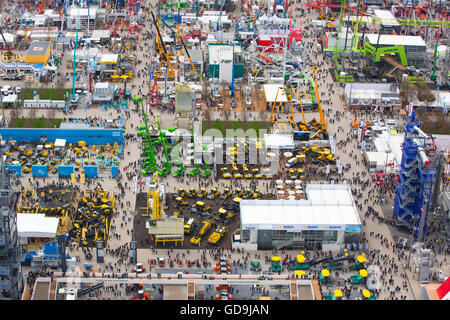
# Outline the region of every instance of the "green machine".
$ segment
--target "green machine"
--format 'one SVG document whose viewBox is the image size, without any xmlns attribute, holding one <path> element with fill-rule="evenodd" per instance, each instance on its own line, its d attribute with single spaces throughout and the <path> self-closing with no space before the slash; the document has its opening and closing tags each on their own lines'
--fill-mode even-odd
<svg viewBox="0 0 450 320">
<path fill-rule="evenodd" d="M 272 272 L 281 272 L 282 268 L 279 262 L 274 262 L 273 260 L 271 267 Z"/>
<path fill-rule="evenodd" d="M 185 173 L 185 169 L 183 163 L 181 159 L 181 155 L 180 152 L 179 147 L 178 145 L 174 147 L 177 149 L 177 153 L 179 169 L 176 170 L 173 174 L 174 178 L 175 177 L 183 176 Z M 171 129 L 172 128 L 169 128 L 169 132 Z"/>
<path fill-rule="evenodd" d="M 150 133 L 148 127 L 147 117 L 144 106 L 142 98 L 135 100 L 140 101 L 143 113 L 145 125 L 140 127 L 138 132 L 138 136 L 144 136 L 144 150 L 147 156 L 144 160 L 142 164 L 142 168 L 141 172 L 144 176 L 148 176 L 157 170 L 157 166 L 154 152 L 154 148 Z"/>
<path fill-rule="evenodd" d="M 289 269 L 292 270 L 309 270 L 311 266 L 309 264 L 305 263 L 301 264 L 294 264 L 289 266 Z"/>
<path fill-rule="evenodd" d="M 170 160 L 168 156 L 168 152 L 167 139 L 165 132 L 163 132 L 160 128 L 160 124 L 161 123 L 157 122 L 159 132 L 159 136 L 158 140 L 162 145 L 164 151 L 165 159 L 165 165 L 162 169 L 157 172 L 161 176 L 165 176 L 170 174 L 172 170 Z"/>
<path fill-rule="evenodd" d="M 350 276 L 349 281 L 350 279 L 351 284 L 365 284 L 368 276 L 367 270 L 363 269 L 361 269 L 357 275 Z"/>
<path fill-rule="evenodd" d="M 280 263 L 282 259 L 278 256 L 274 256 L 273 258 L 272 256 L 271 270 L 273 272 L 281 272 L 282 268 Z"/>
<path fill-rule="evenodd" d="M 208 178 L 210 176 L 211 172 L 210 170 L 207 162 L 205 158 L 205 163 L 206 167 L 204 171 L 201 173 L 201 177 L 204 178 Z M 203 148 L 203 150 L 207 150 L 209 148 L 205 145 L 201 148 Z"/>
<path fill-rule="evenodd" d="M 376 48 L 367 42 L 365 43 L 364 44 L 364 55 L 374 55 L 375 57 L 374 63 L 375 62 L 380 62 L 382 54 L 383 55 L 398 54 L 398 55 L 403 66 L 407 66 L 408 64 L 405 51 L 404 46 L 399 45 L 380 48 Z"/>
<path fill-rule="evenodd" d="M 435 81 L 437 77 L 436 72 L 436 66 L 438 53 L 437 49 L 438 45 L 438 43 L 437 39 L 436 39 L 432 37 L 432 38 L 436 43 L 435 47 L 434 56 L 433 70 L 431 76 L 430 74 L 430 79 L 434 81 Z"/>
<path fill-rule="evenodd" d="M 308 82 L 310 86 L 311 94 L 311 104 L 314 104 L 314 89 L 313 84 L 311 79 L 302 72 L 300 73 L 300 77 L 302 77 L 303 76 Z"/>
</svg>

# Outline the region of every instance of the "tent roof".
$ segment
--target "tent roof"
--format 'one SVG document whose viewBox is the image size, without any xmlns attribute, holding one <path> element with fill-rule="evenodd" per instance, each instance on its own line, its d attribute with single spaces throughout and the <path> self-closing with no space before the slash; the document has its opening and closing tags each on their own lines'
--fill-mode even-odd
<svg viewBox="0 0 450 320">
<path fill-rule="evenodd" d="M 18 101 L 18 96 L 15 94 L 10 94 L 10 95 L 2 97 L 2 102 L 5 103 L 14 103 Z"/>
<path fill-rule="evenodd" d="M 103 54 L 101 58 L 100 63 L 117 63 L 118 59 L 118 54 Z"/>
<path fill-rule="evenodd" d="M 264 87 L 266 102 L 286 102 L 288 101 L 285 90 L 283 85 L 277 84 L 265 84 Z M 277 92 L 278 90 L 278 94 L 277 96 Z M 279 90 L 277 89 L 280 88 Z"/>
<path fill-rule="evenodd" d="M 307 185 L 306 192 L 309 200 L 242 200 L 240 204 L 242 225 L 290 225 L 296 227 L 315 226 L 326 229 L 330 226 L 360 225 L 361 223 L 348 186 L 346 185 Z"/>
<path fill-rule="evenodd" d="M 264 137 L 265 144 L 267 148 L 282 149 L 293 149 L 294 147 L 294 142 L 293 137 L 292 135 L 282 134 L 265 134 Z"/>
<path fill-rule="evenodd" d="M 55 139 L 55 145 L 53 146 L 58 147 L 64 147 L 66 143 L 66 139 Z"/>
<path fill-rule="evenodd" d="M 56 237 L 56 234 L 59 222 L 59 218 L 47 217 L 43 214 L 25 214 L 17 213 L 17 225 L 18 233 L 20 237 L 35 237 L 52 238 Z"/>
</svg>

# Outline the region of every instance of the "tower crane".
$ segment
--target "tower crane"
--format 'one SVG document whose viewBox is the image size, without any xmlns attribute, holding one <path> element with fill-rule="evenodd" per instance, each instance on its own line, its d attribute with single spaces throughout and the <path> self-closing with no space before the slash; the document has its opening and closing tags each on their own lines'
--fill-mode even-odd
<svg viewBox="0 0 450 320">
<path fill-rule="evenodd" d="M 310 69 L 311 70 L 313 71 L 315 80 L 315 89 L 318 106 L 319 114 L 320 118 L 320 122 L 316 122 L 316 125 L 320 126 L 320 131 L 322 131 L 322 132 L 327 130 L 327 122 L 324 116 L 320 101 L 318 89 L 318 85 L 317 80 L 315 66 L 311 66 Z"/>
<path fill-rule="evenodd" d="M 74 50 L 73 64 L 73 68 L 72 87 L 72 102 L 76 102 L 75 91 L 76 71 L 76 55 L 78 43 L 78 37 L 80 18 L 79 14 L 80 8 L 78 4 L 77 16 L 76 33 L 76 34 Z"/>
<path fill-rule="evenodd" d="M 199 75 L 194 64 L 187 48 L 182 38 L 179 33 L 177 33 L 177 37 L 178 39 L 181 43 L 188 57 L 189 61 L 190 64 L 194 73 L 194 79 L 199 80 L 200 78 L 200 73 Z M 169 28 L 172 32 L 174 35 L 175 31 L 163 20 L 161 20 L 165 26 Z"/>
<path fill-rule="evenodd" d="M 216 32 L 217 40 L 218 42 L 222 42 L 222 27 L 221 18 L 224 6 L 226 2 L 226 0 L 222 0 L 219 16 L 217 21 L 217 25 Z"/>
<path fill-rule="evenodd" d="M 159 52 L 161 56 L 166 63 L 167 66 L 169 70 L 168 73 L 168 77 L 173 78 L 175 78 L 175 73 L 170 62 L 169 55 L 166 49 L 165 44 L 163 40 L 159 29 L 158 24 L 154 15 L 153 11 L 151 11 L 152 19 L 157 31 L 158 37 L 160 41 L 163 52 Z"/>
</svg>

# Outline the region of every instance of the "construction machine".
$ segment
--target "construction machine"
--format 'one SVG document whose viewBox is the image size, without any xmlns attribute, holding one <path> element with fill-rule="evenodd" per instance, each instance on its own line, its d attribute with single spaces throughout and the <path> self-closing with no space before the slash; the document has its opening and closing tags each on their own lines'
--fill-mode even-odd
<svg viewBox="0 0 450 320">
<path fill-rule="evenodd" d="M 157 31 L 159 41 L 160 45 L 159 52 L 161 59 L 161 61 L 165 63 L 168 68 L 168 77 L 171 78 L 175 78 L 175 72 L 170 62 L 171 58 L 169 54 L 166 49 L 166 46 L 161 35 L 159 27 L 155 17 L 153 11 L 151 11 L 151 15 L 153 20 L 153 22 Z M 162 48 L 163 50 L 160 49 Z"/>
<path fill-rule="evenodd" d="M 213 245 L 218 243 L 222 238 L 223 237 L 226 230 L 225 226 L 220 226 L 212 233 L 208 239 L 208 243 L 213 244 Z"/>
</svg>

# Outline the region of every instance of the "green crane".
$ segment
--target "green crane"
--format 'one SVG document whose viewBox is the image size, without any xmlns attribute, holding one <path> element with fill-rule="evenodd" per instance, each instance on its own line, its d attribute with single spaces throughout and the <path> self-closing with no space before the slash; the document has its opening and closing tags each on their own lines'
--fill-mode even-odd
<svg viewBox="0 0 450 320">
<path fill-rule="evenodd" d="M 194 169 L 189 172 L 188 174 L 192 177 L 196 176 L 197 175 L 201 173 L 199 172 L 201 172 L 196 163 L 195 158 L 195 151 L 194 154 L 194 165 L 195 165 Z M 191 128 L 192 136 L 192 140 L 194 145 L 195 145 L 194 136 L 193 130 Z"/>
<path fill-rule="evenodd" d="M 210 176 L 211 172 L 210 170 L 207 162 L 205 158 L 205 163 L 206 167 L 205 169 L 201 175 L 202 178 L 206 178 Z M 205 145 L 201 148 L 203 148 L 203 150 L 207 150 L 209 148 Z"/>
<path fill-rule="evenodd" d="M 147 143 L 144 145 L 144 149 L 148 157 L 143 161 L 142 165 L 142 169 L 141 171 L 144 176 L 147 176 L 156 171 L 157 169 L 156 161 L 154 153 L 154 148 L 150 133 L 148 128 L 147 117 L 144 106 L 142 98 L 139 98 L 134 101 L 139 101 L 140 99 L 145 125 L 140 127 L 140 129 L 138 133 L 138 137 L 144 135 L 145 139 Z"/>
<path fill-rule="evenodd" d="M 314 90 L 312 80 L 302 72 L 300 73 L 300 77 L 305 77 L 305 79 L 309 82 L 311 93 L 311 104 L 314 104 Z"/>
<path fill-rule="evenodd" d="M 157 122 L 159 132 L 159 136 L 158 141 L 162 144 L 164 152 L 165 158 L 165 165 L 162 169 L 157 172 L 161 176 L 165 176 L 170 174 L 172 170 L 172 169 L 170 161 L 168 154 L 167 145 L 167 138 L 165 132 L 163 132 L 160 128 L 160 124 L 161 123 Z"/>
<path fill-rule="evenodd" d="M 179 150 L 178 151 L 179 161 L 178 165 L 179 163 L 180 168 L 176 170 L 173 174 L 174 177 L 183 176 L 185 172 L 185 169 L 183 163 L 181 159 L 181 156 Z"/>
<path fill-rule="evenodd" d="M 435 81 L 437 77 L 436 72 L 437 59 L 438 53 L 437 49 L 438 45 L 438 41 L 433 36 L 432 38 L 436 43 L 435 47 L 434 58 L 433 71 L 431 75 L 430 74 L 430 79 L 434 81 Z"/>
</svg>

